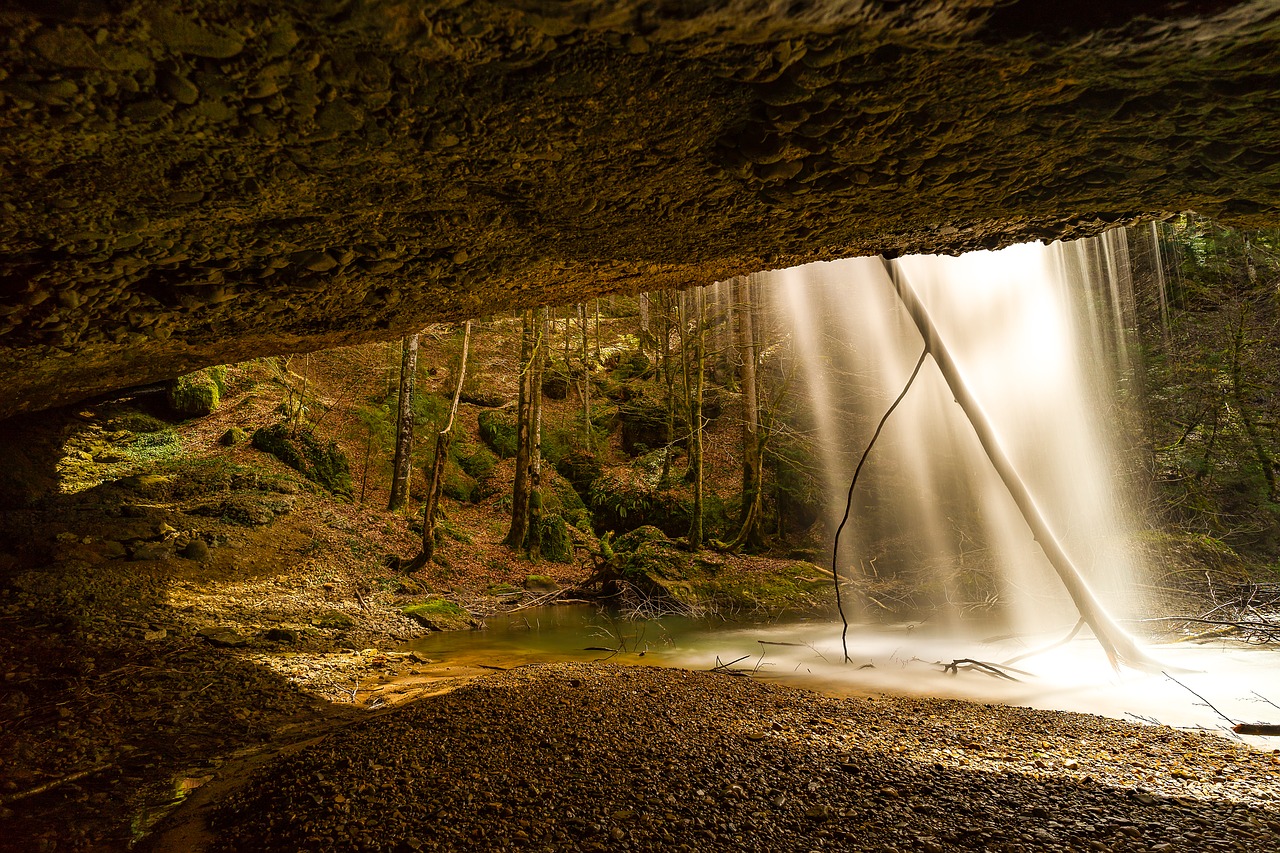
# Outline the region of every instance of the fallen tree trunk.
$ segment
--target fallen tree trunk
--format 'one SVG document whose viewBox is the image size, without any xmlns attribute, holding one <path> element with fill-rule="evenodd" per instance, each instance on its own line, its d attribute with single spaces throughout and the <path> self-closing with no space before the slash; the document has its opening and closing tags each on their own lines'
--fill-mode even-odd
<svg viewBox="0 0 1280 853">
<path fill-rule="evenodd" d="M 985 452 L 1047 558 L 1067 590 L 1084 621 L 1090 626 L 1114 668 L 1123 663 L 1138 669 L 1154 669 L 1157 665 L 1111 617 L 1097 599 L 1052 529 L 1030 491 L 1005 451 L 986 413 L 965 382 L 959 369 L 942 340 L 927 311 L 897 266 L 887 259 L 882 259 L 889 279 L 917 328 L 955 399 L 970 422 Z"/>
</svg>

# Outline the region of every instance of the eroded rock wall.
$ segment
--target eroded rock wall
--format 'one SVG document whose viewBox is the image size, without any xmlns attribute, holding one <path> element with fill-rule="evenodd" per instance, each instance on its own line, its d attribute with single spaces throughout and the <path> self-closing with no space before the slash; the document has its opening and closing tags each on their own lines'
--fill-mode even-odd
<svg viewBox="0 0 1280 853">
<path fill-rule="evenodd" d="M 994 0 L 880 2 L 743 0 L 508 2 L 161 0 L 21 0 L 0 15 L 0 417 L 215 363 L 391 336 L 429 319 L 460 318 L 613 290 L 688 286 L 764 268 L 866 253 L 947 252 L 1095 233 L 1109 225 L 1193 208 L 1241 224 L 1274 224 L 1280 205 L 1280 4 L 1273 2 L 998 3 Z"/>
</svg>

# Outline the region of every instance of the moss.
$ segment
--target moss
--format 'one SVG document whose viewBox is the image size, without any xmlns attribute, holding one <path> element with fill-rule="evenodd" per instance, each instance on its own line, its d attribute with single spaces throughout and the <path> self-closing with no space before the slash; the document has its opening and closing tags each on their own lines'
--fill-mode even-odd
<svg viewBox="0 0 1280 853">
<path fill-rule="evenodd" d="M 449 498 L 462 502 L 469 502 L 474 500 L 477 485 L 475 480 L 451 460 L 446 463 L 442 493 Z"/>
<path fill-rule="evenodd" d="M 170 381 L 167 388 L 166 399 L 169 407 L 174 413 L 184 417 L 200 417 L 210 414 L 218 408 L 222 391 L 222 382 L 225 376 L 225 368 L 209 368 L 179 377 Z"/>
<path fill-rule="evenodd" d="M 478 418 L 479 434 L 483 441 L 501 458 L 514 458 L 518 448 L 518 439 L 516 418 L 507 412 L 492 410 L 480 412 Z"/>
<path fill-rule="evenodd" d="M 134 411 L 127 411 L 111 421 L 110 425 L 114 428 L 126 430 L 135 433 L 146 433 L 157 432 L 167 429 L 169 425 L 162 420 L 145 413 Z"/>
<path fill-rule="evenodd" d="M 476 448 L 473 452 L 458 456 L 458 464 L 466 473 L 477 480 L 485 479 L 491 475 L 497 462 L 497 457 L 485 447 L 481 446 Z"/>
<path fill-rule="evenodd" d="M 526 590 L 535 591 L 548 592 L 558 590 L 559 586 L 555 580 L 549 576 L 540 574 L 530 574 L 525 578 L 523 586 Z"/>
<path fill-rule="evenodd" d="M 459 630 L 473 627 L 473 620 L 467 611 L 455 603 L 442 598 L 434 598 L 427 601 L 409 605 L 401 609 L 402 614 L 416 622 L 432 630 Z"/>
<path fill-rule="evenodd" d="M 249 434 L 243 429 L 239 427 L 233 426 L 225 432 L 219 439 L 219 443 L 225 446 L 233 446 L 241 444 L 249 438 Z"/>
<path fill-rule="evenodd" d="M 342 611 L 336 610 L 330 610 L 322 613 L 312 620 L 314 625 L 319 628 L 344 630 L 353 627 L 355 623 L 353 619 Z"/>
<path fill-rule="evenodd" d="M 252 444 L 258 450 L 269 453 L 334 494 L 350 497 L 352 493 L 352 484 L 347 460 L 335 443 L 322 444 L 309 427 L 291 431 L 288 425 L 283 423 L 268 427 L 260 428 L 253 433 Z"/>
</svg>

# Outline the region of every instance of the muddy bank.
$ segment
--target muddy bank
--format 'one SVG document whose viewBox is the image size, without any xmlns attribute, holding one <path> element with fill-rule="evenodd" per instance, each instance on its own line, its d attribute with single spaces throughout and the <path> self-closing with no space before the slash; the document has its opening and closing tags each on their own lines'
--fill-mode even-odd
<svg viewBox="0 0 1280 853">
<path fill-rule="evenodd" d="M 714 849 L 737 850 L 1270 850 L 1280 844 L 1280 757 L 1204 734 L 1133 725 L 1103 718 L 940 700 L 896 698 L 838 699 L 717 674 L 585 664 L 555 664 L 497 674 L 354 725 L 273 764 L 211 810 L 215 850 L 601 850 Z M 174 837 L 159 836 L 151 850 L 176 850 Z"/>
</svg>

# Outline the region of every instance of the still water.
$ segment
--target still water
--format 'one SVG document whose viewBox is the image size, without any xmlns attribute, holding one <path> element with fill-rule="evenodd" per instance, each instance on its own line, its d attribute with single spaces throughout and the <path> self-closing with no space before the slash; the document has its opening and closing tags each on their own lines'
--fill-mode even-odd
<svg viewBox="0 0 1280 853">
<path fill-rule="evenodd" d="M 1183 727 L 1200 727 L 1231 736 L 1228 721 L 1280 723 L 1280 651 L 1213 642 L 1150 645 L 1147 650 L 1166 667 L 1161 672 L 1113 671 L 1095 640 L 1086 635 L 1059 645 L 1073 627 L 1066 623 L 1038 637 L 998 638 L 983 635 L 976 625 L 961 633 L 953 623 L 936 629 L 927 624 L 850 626 L 848 646 L 852 663 L 842 664 L 841 624 L 822 620 L 752 623 L 672 617 L 630 622 L 584 604 L 530 609 L 488 617 L 484 630 L 433 633 L 406 646 L 445 664 L 507 668 L 540 662 L 591 661 L 709 670 L 720 667 L 750 674 L 754 678 L 841 695 L 897 694 L 933 696 L 1085 713 Z M 1266 748 L 1280 747 L 1280 739 L 1245 737 L 1244 741 Z M 991 665 L 1014 681 L 972 664 L 948 665 L 965 659 Z"/>
</svg>

